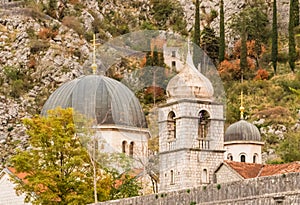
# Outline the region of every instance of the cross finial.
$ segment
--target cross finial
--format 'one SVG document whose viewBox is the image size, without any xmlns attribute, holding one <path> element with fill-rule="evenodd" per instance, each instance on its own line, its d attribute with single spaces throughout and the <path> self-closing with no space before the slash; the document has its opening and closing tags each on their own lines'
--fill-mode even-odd
<svg viewBox="0 0 300 205">
<path fill-rule="evenodd" d="M 244 111 L 245 109 L 243 105 L 243 88 L 241 88 L 241 102 L 239 103 L 241 103 L 240 107 L 239 111 L 240 109 L 240 118 L 241 120 L 244 119 Z M 243 83 L 243 72 L 241 75 L 241 86 Z"/>
<path fill-rule="evenodd" d="M 93 71 L 93 74 L 96 74 L 97 67 L 96 60 L 96 45 L 95 34 L 93 34 L 93 65 L 92 63 L 91 67 Z"/>
</svg>

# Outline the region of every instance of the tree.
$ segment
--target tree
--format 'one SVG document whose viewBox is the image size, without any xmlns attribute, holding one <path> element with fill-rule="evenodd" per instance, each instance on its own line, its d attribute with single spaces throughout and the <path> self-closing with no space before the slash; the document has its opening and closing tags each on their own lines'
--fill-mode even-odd
<svg viewBox="0 0 300 205">
<path fill-rule="evenodd" d="M 199 52 L 200 46 L 200 33 L 201 35 L 200 28 L 200 5 L 199 0 L 196 0 L 195 11 L 195 21 L 194 26 L 193 43 L 193 61 L 195 66 L 198 67 L 198 65 L 200 62 L 200 55 L 199 57 L 200 51 Z"/>
<path fill-rule="evenodd" d="M 291 133 L 286 134 L 285 139 L 280 143 L 279 148 L 279 154 L 282 159 L 284 162 L 288 162 L 299 161 L 300 159 L 300 132 L 295 132 Z"/>
<path fill-rule="evenodd" d="M 240 67 L 242 74 L 243 72 L 243 71 L 247 70 L 248 67 L 247 62 L 247 34 L 245 18 L 243 17 L 241 18 L 243 18 L 241 38 L 241 45 L 240 62 Z"/>
<path fill-rule="evenodd" d="M 272 52 L 271 56 L 274 72 L 276 74 L 277 65 L 278 53 L 278 38 L 277 21 L 277 1 L 275 0 L 273 0 L 273 15 L 272 20 L 273 18 L 272 25 Z"/>
<path fill-rule="evenodd" d="M 63 110 L 59 109 L 49 112 L 48 118 L 37 116 L 32 119 L 25 119 L 24 122 L 28 129 L 27 133 L 30 137 L 29 141 L 31 149 L 20 152 L 12 158 L 12 166 L 16 168 L 17 172 L 24 172 L 29 174 L 26 177 L 26 183 L 21 183 L 17 181 L 17 190 L 26 194 L 26 200 L 38 204 L 77 204 L 93 202 L 92 188 L 91 173 L 90 167 L 85 167 L 85 163 L 89 161 L 87 152 L 81 145 L 79 141 L 75 136 L 75 127 L 72 121 L 72 109 Z"/>
<path fill-rule="evenodd" d="M 294 0 L 290 0 L 289 18 L 289 25 L 288 29 L 289 39 L 289 64 L 292 72 L 296 71 L 295 70 L 296 52 L 296 48 L 294 32 L 295 22 L 294 9 L 293 11 L 294 5 Z"/>
<path fill-rule="evenodd" d="M 115 178 L 117 171 L 109 167 L 105 161 L 111 161 L 107 154 L 99 155 L 97 159 L 101 158 L 103 163 L 95 163 L 93 167 L 90 162 L 95 159 L 90 156 L 86 148 L 82 147 L 83 140 L 80 140 L 76 132 L 76 127 L 73 122 L 73 112 L 71 108 L 65 109 L 58 108 L 54 110 L 50 110 L 47 117 L 36 116 L 31 119 L 26 119 L 23 121 L 28 130 L 30 149 L 23 151 L 19 151 L 11 160 L 11 164 L 17 171 L 26 173 L 25 182 L 18 180 L 14 181 L 17 185 L 17 192 L 26 194 L 26 201 L 35 204 L 56 204 L 60 205 L 69 204 L 85 204 L 94 202 L 93 190 L 97 190 L 97 200 L 102 201 L 111 199 L 111 191 L 117 192 L 121 190 L 115 188 Z M 96 189 L 92 188 L 95 177 L 96 172 Z M 120 183 L 127 184 L 123 179 Z M 97 172 L 92 171 L 96 166 Z"/>
<path fill-rule="evenodd" d="M 299 25 L 299 0 L 293 0 L 293 8 L 294 22 L 294 27 L 300 26 Z"/>
<path fill-rule="evenodd" d="M 172 0 L 150 0 L 150 4 L 152 9 L 151 13 L 153 16 L 154 21 L 155 19 L 156 28 L 162 30 L 167 30 L 170 28 L 174 31 L 182 34 L 185 35 L 187 34 L 186 29 L 186 22 L 184 17 L 184 13 L 183 9 L 178 1 Z"/>
<path fill-rule="evenodd" d="M 265 3 L 261 0 L 257 0 L 247 4 L 241 12 L 233 17 L 231 27 L 235 33 L 240 35 L 241 39 L 245 30 L 247 34 L 246 36 L 246 40 L 255 40 L 255 56 L 254 56 L 256 63 L 256 68 L 259 68 L 259 57 L 262 52 L 262 48 L 264 44 L 266 44 L 269 38 L 269 32 L 267 12 L 267 8 Z"/>
<path fill-rule="evenodd" d="M 208 26 L 205 26 L 202 31 L 201 34 L 201 44 L 200 42 L 201 47 L 205 52 L 213 61 L 216 65 L 217 58 L 218 60 L 219 43 L 219 39 L 216 37 L 215 32 L 213 29 Z"/>
<path fill-rule="evenodd" d="M 221 63 L 225 58 L 225 36 L 224 15 L 224 0 L 220 0 L 220 39 L 219 54 L 218 59 L 219 57 L 219 63 Z"/>
</svg>

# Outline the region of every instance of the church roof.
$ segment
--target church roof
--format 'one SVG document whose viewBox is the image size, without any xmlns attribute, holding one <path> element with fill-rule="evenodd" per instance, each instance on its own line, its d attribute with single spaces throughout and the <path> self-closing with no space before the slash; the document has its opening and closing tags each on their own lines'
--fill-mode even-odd
<svg viewBox="0 0 300 205">
<path fill-rule="evenodd" d="M 225 142 L 234 141 L 261 141 L 261 136 L 259 131 L 257 127 L 254 125 L 244 120 L 240 120 L 240 121 L 234 123 L 230 125 L 227 129 L 225 133 L 224 140 Z"/>
<path fill-rule="evenodd" d="M 134 127 L 145 128 L 147 127 L 145 117 L 139 102 L 131 90 L 121 83 L 113 79 L 104 76 L 94 75 L 88 75 L 68 82 L 59 87 L 56 91 L 52 93 L 46 102 L 42 110 L 41 114 L 46 115 L 48 110 L 58 107 L 66 108 L 71 107 L 76 111 L 95 121 L 98 125 L 101 124 L 121 125 Z"/>
<path fill-rule="evenodd" d="M 220 165 L 221 166 L 225 164 L 226 165 L 239 174 L 239 175 L 245 179 L 251 178 L 268 176 L 284 174 L 296 172 L 300 172 L 300 162 L 296 161 L 296 162 L 287 163 L 283 164 L 267 164 L 263 165 L 263 164 L 248 163 L 242 162 L 228 161 L 226 160 L 225 162 Z"/>
<path fill-rule="evenodd" d="M 208 78 L 207 78 L 196 69 L 193 63 L 192 58 L 190 53 L 188 53 L 186 62 L 184 66 L 181 71 L 170 80 L 166 88 L 168 97 L 170 98 L 174 98 L 178 99 L 183 98 L 198 98 L 198 99 L 211 101 L 214 93 L 214 90 L 212 84 Z"/>
</svg>

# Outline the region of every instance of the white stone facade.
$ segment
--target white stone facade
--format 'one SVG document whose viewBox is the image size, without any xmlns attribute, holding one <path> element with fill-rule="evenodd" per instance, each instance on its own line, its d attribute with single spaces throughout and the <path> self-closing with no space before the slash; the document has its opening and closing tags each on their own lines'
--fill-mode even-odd
<svg viewBox="0 0 300 205">
<path fill-rule="evenodd" d="M 24 203 L 25 196 L 24 194 L 20 195 L 18 195 L 16 194 L 15 185 L 13 182 L 11 177 L 12 177 L 7 169 L 4 169 L 0 174 L 0 204 L 3 205 L 28 205 L 31 203 Z"/>
<path fill-rule="evenodd" d="M 133 166 L 136 168 L 141 168 L 147 163 L 148 153 L 148 139 L 150 138 L 150 134 L 148 130 L 144 128 L 125 127 L 125 126 L 110 125 L 108 126 L 102 125 L 97 127 L 96 135 L 98 140 L 98 149 L 106 153 L 123 153 L 133 158 L 135 162 Z"/>
<path fill-rule="evenodd" d="M 241 158 L 243 154 L 245 157 L 245 161 L 243 162 L 252 163 L 256 163 L 261 164 L 262 162 L 262 156 L 261 151 L 262 153 L 262 147 L 264 144 L 263 142 L 255 141 L 232 141 L 228 142 L 225 142 L 224 144 L 226 152 L 225 151 L 224 159 L 226 160 L 230 160 L 234 161 L 241 162 Z"/>
<path fill-rule="evenodd" d="M 160 153 L 160 191 L 168 191 L 194 187 L 204 184 L 211 183 L 213 178 L 213 172 L 223 160 L 225 151 L 223 146 L 224 136 L 224 128 L 223 105 L 218 104 L 214 104 L 210 102 L 202 101 L 195 99 L 180 99 L 175 102 L 168 103 L 161 107 L 159 111 L 159 123 L 160 137 L 159 141 Z M 204 138 L 199 137 L 199 113 L 204 110 L 209 113 L 209 124 L 207 136 Z M 168 116 L 170 112 L 174 112 L 176 124 L 175 132 L 176 138 L 170 138 L 170 131 L 168 125 Z"/>
</svg>

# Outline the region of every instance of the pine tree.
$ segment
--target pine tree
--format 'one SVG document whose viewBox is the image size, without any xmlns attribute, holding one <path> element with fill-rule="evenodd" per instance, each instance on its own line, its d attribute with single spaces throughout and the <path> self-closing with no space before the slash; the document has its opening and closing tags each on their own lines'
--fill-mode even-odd
<svg viewBox="0 0 300 205">
<path fill-rule="evenodd" d="M 271 54 L 272 62 L 275 75 L 276 73 L 277 66 L 278 52 L 278 38 L 277 21 L 277 1 L 275 0 L 273 0 L 273 14 L 272 31 L 272 56 Z"/>
<path fill-rule="evenodd" d="M 198 65 L 200 62 L 200 56 L 199 58 L 200 50 L 199 52 L 200 44 L 200 9 L 200 5 L 199 0 L 196 0 L 195 11 L 195 22 L 194 27 L 193 44 L 194 42 L 193 51 L 193 61 L 195 66 L 198 67 Z"/>
<path fill-rule="evenodd" d="M 294 0 L 290 0 L 289 18 L 289 25 L 288 29 L 289 37 L 289 64 L 292 72 L 296 71 L 295 70 L 296 53 L 296 49 L 294 33 L 294 24 L 295 26 L 294 19 L 295 21 L 293 9 L 294 7 Z"/>
<path fill-rule="evenodd" d="M 225 58 L 225 36 L 224 19 L 224 0 L 220 0 L 220 38 L 219 55 L 219 63 L 221 63 Z"/>
</svg>

